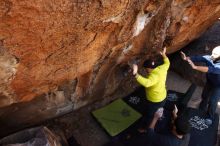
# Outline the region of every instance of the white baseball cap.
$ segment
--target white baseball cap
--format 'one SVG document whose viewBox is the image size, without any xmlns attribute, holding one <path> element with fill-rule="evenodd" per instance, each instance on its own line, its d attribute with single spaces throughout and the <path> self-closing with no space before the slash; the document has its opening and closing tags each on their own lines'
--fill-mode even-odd
<svg viewBox="0 0 220 146">
<path fill-rule="evenodd" d="M 212 55 L 210 56 L 214 59 L 219 58 L 220 56 L 220 46 L 215 47 L 212 51 Z"/>
</svg>

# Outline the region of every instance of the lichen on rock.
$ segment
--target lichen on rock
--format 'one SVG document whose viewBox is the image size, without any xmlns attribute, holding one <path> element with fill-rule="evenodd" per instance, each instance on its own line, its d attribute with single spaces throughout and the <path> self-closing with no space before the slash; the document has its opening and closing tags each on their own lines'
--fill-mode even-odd
<svg viewBox="0 0 220 146">
<path fill-rule="evenodd" d="M 16 102 L 16 99 L 14 99 L 14 95 L 15 96 L 13 91 L 10 87 L 11 80 L 12 81 L 15 77 L 16 73 L 18 64 L 18 61 L 16 57 L 12 55 L 5 49 L 1 46 L 0 47 L 0 107 L 2 106 L 6 106 L 11 104 L 14 102 Z"/>
</svg>

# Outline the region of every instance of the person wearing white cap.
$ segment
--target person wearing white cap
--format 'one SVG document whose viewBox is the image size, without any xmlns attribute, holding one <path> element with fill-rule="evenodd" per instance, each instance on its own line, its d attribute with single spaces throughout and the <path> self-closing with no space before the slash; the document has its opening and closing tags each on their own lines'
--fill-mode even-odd
<svg viewBox="0 0 220 146">
<path fill-rule="evenodd" d="M 207 112 L 207 116 L 206 123 L 211 125 L 213 120 L 214 116 L 217 106 L 218 101 L 220 97 L 220 46 L 216 46 L 212 51 L 212 55 L 198 56 L 187 57 L 182 51 L 181 53 L 182 59 L 186 61 L 191 65 L 192 69 L 202 72 L 206 73 L 206 75 L 207 81 L 203 90 L 202 96 L 202 100 L 200 104 L 199 108 L 204 111 Z M 194 62 L 202 62 L 206 64 L 206 66 L 199 66 L 194 64 Z"/>
</svg>

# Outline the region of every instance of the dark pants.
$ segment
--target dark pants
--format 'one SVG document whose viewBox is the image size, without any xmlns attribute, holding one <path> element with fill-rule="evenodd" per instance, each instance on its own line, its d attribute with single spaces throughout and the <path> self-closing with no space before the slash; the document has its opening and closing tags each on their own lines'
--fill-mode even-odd
<svg viewBox="0 0 220 146">
<path fill-rule="evenodd" d="M 145 113 L 144 111 L 143 116 L 141 120 L 141 128 L 147 128 L 152 120 L 154 116 L 154 114 L 159 108 L 164 107 L 165 103 L 166 103 L 166 99 L 165 99 L 161 102 L 159 102 L 157 103 L 146 100 L 145 105 L 145 110 L 144 108 Z"/>
<path fill-rule="evenodd" d="M 166 99 L 163 100 L 163 101 L 155 103 L 156 102 L 152 102 L 147 100 L 145 104 L 146 109 L 145 107 L 145 113 L 143 113 L 147 116 L 154 116 L 154 114 L 159 108 L 164 107 L 165 103 L 166 103 Z"/>
<path fill-rule="evenodd" d="M 203 90 L 202 96 L 202 100 L 199 107 L 200 109 L 206 112 L 207 110 L 208 118 L 214 119 L 214 115 L 217 107 L 218 101 L 220 97 L 220 87 L 216 87 L 207 82 Z"/>
<path fill-rule="evenodd" d="M 180 96 L 180 98 L 175 104 L 177 105 L 178 111 L 178 116 L 182 115 L 183 113 L 184 115 L 186 110 L 187 112 L 187 105 L 193 94 L 196 88 L 196 85 L 194 84 L 190 84 L 192 85 L 188 88 L 187 92 Z M 173 108 L 174 110 L 174 107 Z"/>
</svg>

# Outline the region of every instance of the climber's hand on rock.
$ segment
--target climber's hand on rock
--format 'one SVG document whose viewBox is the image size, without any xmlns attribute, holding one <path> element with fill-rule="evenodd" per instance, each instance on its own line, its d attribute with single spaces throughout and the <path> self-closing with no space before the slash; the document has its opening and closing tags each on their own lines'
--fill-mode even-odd
<svg viewBox="0 0 220 146">
<path fill-rule="evenodd" d="M 133 64 L 133 75 L 136 75 L 138 71 L 138 68 L 137 64 Z"/>
<path fill-rule="evenodd" d="M 167 48 L 165 47 L 162 49 L 164 50 L 159 53 L 165 58 L 167 57 L 166 54 L 166 52 Z"/>
</svg>

